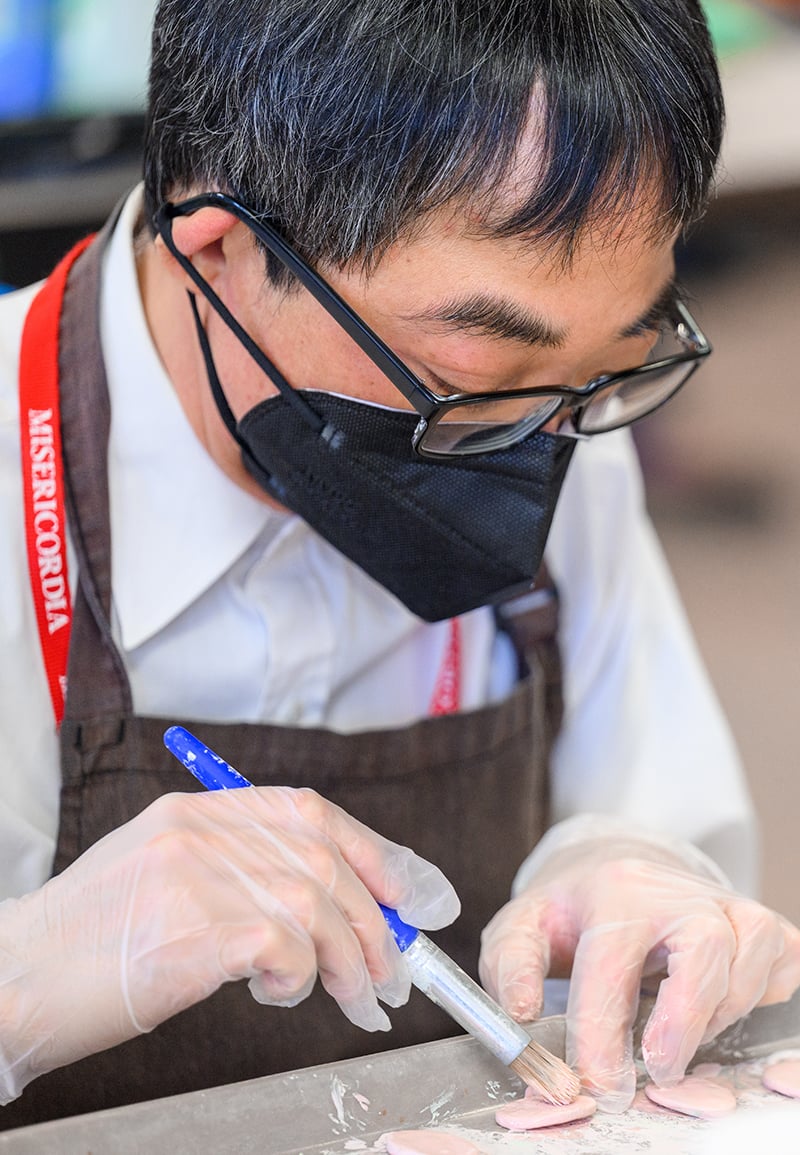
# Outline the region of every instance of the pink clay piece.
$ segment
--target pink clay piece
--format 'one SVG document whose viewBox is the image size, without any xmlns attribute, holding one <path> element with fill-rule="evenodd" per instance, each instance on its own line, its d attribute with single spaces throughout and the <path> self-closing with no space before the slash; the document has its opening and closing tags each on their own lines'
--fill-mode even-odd
<svg viewBox="0 0 800 1155">
<path fill-rule="evenodd" d="M 385 1137 L 388 1155 L 481 1155 L 480 1149 L 466 1139 L 443 1130 L 430 1129 L 389 1132 Z"/>
<path fill-rule="evenodd" d="M 764 1072 L 762 1078 L 763 1085 L 768 1089 L 793 1098 L 800 1098 L 800 1060 L 785 1060 L 767 1067 Z"/>
<path fill-rule="evenodd" d="M 512 1131 L 523 1131 L 547 1127 L 570 1122 L 590 1117 L 596 1111 L 596 1101 L 587 1095 L 579 1095 L 574 1102 L 564 1105 L 555 1105 L 526 1094 L 524 1098 L 504 1104 L 495 1112 L 495 1119 L 498 1124 Z"/>
<path fill-rule="evenodd" d="M 678 1113 L 704 1119 L 712 1119 L 731 1113 L 736 1108 L 736 1098 L 732 1091 L 719 1083 L 704 1079 L 691 1077 L 672 1087 L 659 1087 L 651 1083 L 645 1086 L 645 1093 L 650 1100 L 658 1105 Z"/>
</svg>

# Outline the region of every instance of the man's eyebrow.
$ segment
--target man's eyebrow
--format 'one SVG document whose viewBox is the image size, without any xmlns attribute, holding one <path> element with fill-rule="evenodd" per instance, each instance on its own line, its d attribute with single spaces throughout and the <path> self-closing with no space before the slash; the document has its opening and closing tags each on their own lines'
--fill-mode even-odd
<svg viewBox="0 0 800 1155">
<path fill-rule="evenodd" d="M 475 294 L 466 298 L 445 300 L 417 313 L 401 315 L 406 321 L 438 324 L 459 331 L 475 332 L 501 340 L 506 340 L 540 347 L 559 348 L 564 345 L 567 334 L 566 330 L 549 322 L 543 317 L 512 302 L 486 294 Z M 675 279 L 671 278 L 659 292 L 655 300 L 635 321 L 620 332 L 619 338 L 623 339 L 640 336 L 644 333 L 658 328 L 666 320 L 671 319 L 679 292 Z"/>
<path fill-rule="evenodd" d="M 658 294 L 651 306 L 635 321 L 620 332 L 619 337 L 623 339 L 640 336 L 644 333 L 658 329 L 664 321 L 672 318 L 676 301 L 679 295 L 679 289 L 675 279 L 671 277 Z"/>
<path fill-rule="evenodd" d="M 515 341 L 523 344 L 557 348 L 563 345 L 566 334 L 564 330 L 549 323 L 546 319 L 511 302 L 488 294 L 475 294 L 465 298 L 445 300 L 417 313 L 403 315 L 403 319 L 413 322 L 434 323 L 460 331 L 475 332 L 501 340 Z"/>
</svg>

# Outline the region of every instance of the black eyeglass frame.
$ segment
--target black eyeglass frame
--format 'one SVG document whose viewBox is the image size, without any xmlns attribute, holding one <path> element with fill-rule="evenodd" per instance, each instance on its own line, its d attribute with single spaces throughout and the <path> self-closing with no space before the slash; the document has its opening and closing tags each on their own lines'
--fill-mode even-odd
<svg viewBox="0 0 800 1155">
<path fill-rule="evenodd" d="M 574 432 L 581 434 L 581 412 L 598 392 L 641 375 L 689 362 L 697 362 L 669 394 L 645 412 L 585 435 L 609 432 L 648 415 L 672 398 L 691 376 L 701 360 L 712 352 L 712 347 L 683 302 L 676 299 L 674 323 L 678 339 L 694 346 L 686 351 L 615 374 L 600 376 L 581 387 L 557 386 L 534 386 L 513 390 L 475 394 L 456 394 L 445 397 L 436 394 L 415 374 L 321 276 L 299 256 L 274 227 L 251 212 L 235 198 L 220 192 L 205 192 L 181 202 L 165 202 L 157 209 L 153 224 L 170 251 L 209 303 L 237 334 L 250 353 L 289 401 L 297 393 L 264 357 L 262 352 L 191 262 L 175 245 L 171 227 L 174 219 L 208 207 L 221 208 L 243 222 L 262 243 L 276 257 L 354 341 L 414 408 L 420 418 L 411 442 L 418 455 L 437 460 L 466 456 L 470 450 L 451 453 L 427 450 L 424 444 L 426 433 L 455 408 L 528 397 L 552 397 L 561 403 L 544 413 L 540 422 L 520 423 L 525 431 L 515 437 L 520 428 L 513 424 L 505 438 L 493 439 L 489 447 L 472 449 L 471 453 L 484 453 L 507 447 L 535 433 L 558 413 L 570 409 Z"/>
</svg>

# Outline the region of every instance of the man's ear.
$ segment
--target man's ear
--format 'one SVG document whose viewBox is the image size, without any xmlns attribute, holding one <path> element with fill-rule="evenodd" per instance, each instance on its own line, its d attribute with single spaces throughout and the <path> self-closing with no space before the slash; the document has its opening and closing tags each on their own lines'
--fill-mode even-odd
<svg viewBox="0 0 800 1155">
<path fill-rule="evenodd" d="M 192 262 L 199 273 L 212 285 L 223 274 L 230 255 L 232 235 L 241 231 L 243 227 L 233 215 L 222 209 L 209 206 L 198 210 L 190 215 L 175 217 L 172 223 L 172 236 L 177 249 Z M 156 249 L 165 268 L 188 288 L 194 288 L 193 282 L 166 246 L 162 237 L 158 236 L 156 240 Z"/>
</svg>

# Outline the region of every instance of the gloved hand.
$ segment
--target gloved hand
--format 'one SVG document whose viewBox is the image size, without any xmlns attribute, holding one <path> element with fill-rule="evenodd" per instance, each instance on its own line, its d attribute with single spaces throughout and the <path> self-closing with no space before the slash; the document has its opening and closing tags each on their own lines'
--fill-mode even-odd
<svg viewBox="0 0 800 1155">
<path fill-rule="evenodd" d="M 571 977 L 567 1014 L 567 1059 L 602 1109 L 619 1112 L 629 1107 L 636 1089 L 631 1034 L 643 977 L 665 975 L 643 1035 L 642 1052 L 649 1075 L 660 1086 L 680 1081 L 697 1047 L 756 1006 L 787 1000 L 800 984 L 800 932 L 779 915 L 729 889 L 712 862 L 690 845 L 625 835 L 612 821 L 606 828 L 601 820 L 596 836 L 559 838 L 555 827 L 555 849 L 540 855 L 515 888 L 515 896 L 493 919 L 482 935 L 481 978 L 486 988 L 519 1022 L 531 1021 L 541 1012 L 544 976 Z"/>
<path fill-rule="evenodd" d="M 458 916 L 459 900 L 441 872 L 406 848 L 387 841 L 309 789 L 255 788 L 216 793 L 167 795 L 92 847 L 65 871 L 28 896 L 0 904 L 0 1102 L 10 1102 L 37 1075 L 150 1030 L 169 1017 L 210 995 L 224 982 L 247 977 L 257 1001 L 290 1007 L 309 995 L 317 976 L 351 1021 L 367 1030 L 387 1030 L 390 1024 L 375 995 L 394 1006 L 406 1002 L 411 986 L 401 957 L 374 899 L 397 908 L 402 918 L 425 929 L 441 928 Z"/>
</svg>

